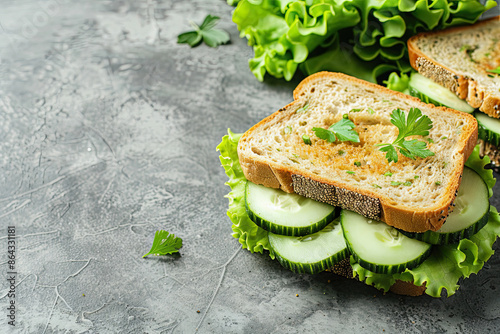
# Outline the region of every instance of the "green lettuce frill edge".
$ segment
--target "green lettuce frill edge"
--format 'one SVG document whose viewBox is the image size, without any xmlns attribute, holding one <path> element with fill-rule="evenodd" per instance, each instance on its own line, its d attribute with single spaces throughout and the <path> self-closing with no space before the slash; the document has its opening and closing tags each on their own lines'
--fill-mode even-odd
<svg viewBox="0 0 500 334">
<path fill-rule="evenodd" d="M 304 74 L 308 75 L 324 70 L 341 72 L 374 82 L 384 73 L 395 70 L 406 72 L 410 70 L 407 55 L 406 39 L 419 32 L 473 23 L 487 10 L 495 6 L 495 1 L 487 0 L 483 5 L 479 0 L 463 1 L 434 0 L 430 2 L 426 0 L 387 0 L 379 1 L 365 0 L 357 1 L 335 0 L 243 0 L 239 1 L 228 0 L 229 5 L 237 5 L 233 13 L 233 20 L 240 32 L 240 37 L 248 39 L 248 44 L 254 47 L 254 56 L 249 62 L 250 69 L 261 82 L 266 73 L 275 77 L 291 80 L 299 67 Z"/>
<path fill-rule="evenodd" d="M 241 244 L 243 249 L 247 249 L 252 253 L 257 252 L 261 253 L 265 250 L 269 251 L 270 256 L 274 259 L 274 253 L 269 244 L 268 237 L 268 232 L 255 224 L 249 217 L 246 211 L 245 204 L 245 185 L 247 181 L 244 175 L 240 165 L 237 153 L 237 143 L 242 134 L 235 134 L 228 129 L 228 135 L 224 136 L 221 143 L 216 147 L 220 154 L 220 160 L 225 172 L 229 179 L 226 183 L 232 190 L 226 196 L 229 200 L 229 207 L 227 214 L 232 222 L 233 237 L 237 238 Z"/>
<path fill-rule="evenodd" d="M 407 281 L 419 286 L 425 284 L 426 288 L 425 293 L 433 297 L 441 297 L 442 289 L 446 290 L 448 296 L 453 295 L 459 287 L 459 281 L 479 272 L 483 267 L 485 262 L 493 255 L 493 244 L 500 235 L 500 215 L 495 207 L 491 206 L 488 223 L 476 234 L 468 239 L 462 239 L 459 243 L 454 245 L 434 246 L 432 253 L 421 265 L 416 268 L 392 275 L 377 274 L 363 268 L 351 258 L 351 265 L 353 269 L 353 275 L 366 284 L 386 292 L 398 280 Z M 227 213 L 232 222 L 233 237 L 237 238 L 244 249 L 254 252 L 262 253 L 267 250 L 272 259 L 276 258 L 268 242 L 268 232 L 261 228 L 251 221 L 246 212 L 244 194 L 246 181 L 240 165 L 237 153 L 237 147 L 238 141 L 242 134 L 235 134 L 228 129 L 228 134 L 223 137 L 217 149 L 220 153 L 220 161 L 229 179 L 226 183 L 232 189 L 226 197 L 230 200 Z M 492 171 L 484 168 L 490 161 L 487 156 L 481 159 L 479 155 L 479 147 L 476 147 L 467 161 L 466 166 L 475 170 L 483 179 L 489 188 L 490 198 L 492 194 L 492 189 L 496 182 Z"/>
</svg>

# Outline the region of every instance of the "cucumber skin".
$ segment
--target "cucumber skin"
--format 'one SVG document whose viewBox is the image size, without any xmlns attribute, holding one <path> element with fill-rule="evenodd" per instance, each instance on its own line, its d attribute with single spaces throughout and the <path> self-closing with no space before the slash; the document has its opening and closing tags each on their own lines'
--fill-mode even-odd
<svg viewBox="0 0 500 334">
<path fill-rule="evenodd" d="M 500 134 L 488 129 L 485 127 L 478 121 L 478 138 L 483 140 L 486 142 L 491 144 L 495 146 L 500 146 Z"/>
<path fill-rule="evenodd" d="M 436 106 L 442 106 L 446 107 L 445 105 L 431 98 L 430 98 L 417 90 L 411 87 L 409 87 L 409 92 L 411 96 L 418 98 L 423 102 L 432 104 Z"/>
<path fill-rule="evenodd" d="M 248 215 L 251 220 L 257 225 L 265 230 L 274 234 L 284 235 L 289 236 L 303 236 L 315 233 L 323 229 L 336 218 L 340 215 L 340 210 L 338 207 L 334 207 L 334 210 L 322 220 L 314 224 L 308 226 L 300 227 L 294 227 L 280 226 L 270 222 L 266 220 L 255 214 L 250 209 L 248 204 L 246 194 L 245 197 L 245 208 Z M 248 183 L 246 184 L 245 195 L 247 191 Z"/>
<path fill-rule="evenodd" d="M 478 232 L 487 224 L 489 216 L 489 207 L 488 210 L 484 216 L 475 224 L 467 228 L 460 231 L 449 233 L 439 233 L 431 231 L 427 231 L 423 233 L 419 233 L 407 232 L 399 229 L 399 232 L 408 237 L 421 241 L 434 245 L 439 245 L 454 244 L 458 243 L 462 239 L 469 238 Z"/>
<path fill-rule="evenodd" d="M 282 266 L 290 270 L 295 273 L 301 273 L 316 274 L 331 268 L 338 263 L 343 260 L 347 258 L 350 254 L 347 248 L 342 251 L 336 254 L 331 257 L 321 261 L 314 263 L 308 264 L 304 264 L 294 263 L 289 261 L 285 259 L 277 252 L 273 248 L 276 258 Z"/>
<path fill-rule="evenodd" d="M 245 200 L 245 205 L 246 211 L 250 219 L 257 225 L 267 231 L 276 234 L 290 236 L 303 236 L 315 233 L 323 229 L 337 217 L 339 213 L 339 208 L 335 207 L 331 214 L 330 214 L 320 221 L 314 224 L 308 226 L 302 227 L 295 227 L 279 226 L 269 222 L 253 213 L 249 208 L 247 203 Z"/>
<path fill-rule="evenodd" d="M 412 269 L 419 266 L 423 262 L 429 257 L 432 251 L 433 247 L 429 247 L 427 251 L 423 253 L 420 257 L 415 260 L 397 265 L 392 266 L 390 265 L 381 265 L 373 263 L 360 259 L 357 254 L 352 251 L 352 247 L 350 243 L 346 240 L 347 245 L 349 250 L 353 256 L 354 260 L 362 267 L 366 269 L 375 273 L 382 274 L 391 274 L 400 273 L 408 269 Z"/>
<path fill-rule="evenodd" d="M 430 255 L 432 251 L 433 247 L 431 246 L 415 260 L 393 266 L 389 265 L 382 265 L 373 263 L 362 259 L 355 253 L 353 248 L 349 240 L 346 235 L 346 230 L 343 223 L 344 216 L 341 210 L 341 222 L 343 230 L 345 242 L 350 253 L 353 257 L 355 261 L 363 268 L 378 274 L 390 274 L 401 273 L 407 269 L 411 269 L 417 267 L 425 261 Z"/>
</svg>

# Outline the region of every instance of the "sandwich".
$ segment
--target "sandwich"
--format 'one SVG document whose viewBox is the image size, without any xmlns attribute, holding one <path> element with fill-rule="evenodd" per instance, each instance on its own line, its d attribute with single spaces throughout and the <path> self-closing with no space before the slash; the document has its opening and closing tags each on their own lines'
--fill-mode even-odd
<svg viewBox="0 0 500 334">
<path fill-rule="evenodd" d="M 480 158 L 477 143 L 478 124 L 473 116 L 450 108 L 433 106 L 413 97 L 341 73 L 321 72 L 304 79 L 294 91 L 294 101 L 258 123 L 243 134 L 228 133 L 217 148 L 230 185 L 228 217 L 232 220 L 233 236 L 250 252 L 267 253 L 291 271 L 314 274 L 325 270 L 353 278 L 379 289 L 409 295 L 427 294 L 439 298 L 444 288 L 449 296 L 456 292 L 460 280 L 478 272 L 493 253 L 492 245 L 500 233 L 500 218 L 497 211 L 489 202 L 495 182 L 492 171 L 484 168 L 489 162 L 488 157 Z"/>
<path fill-rule="evenodd" d="M 500 165 L 500 15 L 480 22 L 473 25 L 448 29 L 435 32 L 422 33 L 412 37 L 407 41 L 409 53 L 410 64 L 417 72 L 411 75 L 409 83 L 409 93 L 431 103 L 447 106 L 455 109 L 474 114 L 479 124 L 479 142 L 481 156 L 488 155 L 497 171 Z"/>
</svg>

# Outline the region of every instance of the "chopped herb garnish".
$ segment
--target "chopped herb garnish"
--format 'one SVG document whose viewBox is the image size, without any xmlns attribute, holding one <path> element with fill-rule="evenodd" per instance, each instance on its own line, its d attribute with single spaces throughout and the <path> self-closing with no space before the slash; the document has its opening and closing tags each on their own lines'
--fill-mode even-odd
<svg viewBox="0 0 500 334">
<path fill-rule="evenodd" d="M 361 166 L 361 162 L 357 161 L 355 161 L 354 164 L 355 166 L 360 167 Z"/>
<path fill-rule="evenodd" d="M 463 45 L 459 50 L 460 52 L 468 50 L 472 47 L 471 46 L 467 44 Z"/>
<path fill-rule="evenodd" d="M 386 153 L 386 159 L 390 162 L 398 162 L 398 155 L 396 149 L 403 155 L 411 159 L 415 160 L 417 157 L 424 158 L 435 155 L 434 153 L 427 149 L 426 143 L 417 139 L 405 140 L 406 137 L 416 135 L 427 136 L 432 126 L 432 120 L 427 116 L 422 114 L 418 108 L 411 108 L 406 118 L 405 114 L 402 110 L 398 109 L 393 110 L 391 117 L 391 122 L 398 128 L 399 132 L 398 136 L 393 143 L 383 144 L 376 144 L 381 147 L 379 150 Z"/>
<path fill-rule="evenodd" d="M 486 71 L 488 72 L 498 74 L 500 74 L 500 67 L 499 65 L 496 69 L 488 70 Z"/>
<path fill-rule="evenodd" d="M 302 113 L 306 113 L 309 107 L 309 104 L 306 103 L 304 106 L 298 109 L 297 110 L 296 112 L 297 114 Z"/>
<path fill-rule="evenodd" d="M 147 254 L 143 255 L 143 258 L 149 255 L 165 255 L 170 254 L 177 253 L 182 246 L 182 239 L 174 236 L 175 235 L 163 230 L 157 230 L 155 234 L 152 246 L 150 250 Z"/>
<path fill-rule="evenodd" d="M 407 181 L 402 185 L 407 186 L 412 186 L 412 182 L 411 181 Z"/>
<path fill-rule="evenodd" d="M 352 121 L 348 119 L 343 118 L 337 122 L 332 125 L 327 129 L 315 127 L 314 126 L 312 130 L 315 132 L 316 136 L 329 142 L 332 143 L 338 140 L 343 141 L 359 142 L 359 136 L 357 132 L 353 130 L 355 125 Z"/>
<path fill-rule="evenodd" d="M 343 114 L 343 119 L 349 119 L 348 116 L 348 114 Z"/>
<path fill-rule="evenodd" d="M 430 143 L 434 143 L 434 140 L 431 138 L 427 138 L 427 141 Z"/>
<path fill-rule="evenodd" d="M 304 143 L 308 145 L 311 145 L 312 144 L 310 139 L 308 135 L 303 135 L 302 138 Z"/>
<path fill-rule="evenodd" d="M 382 175 L 386 176 L 390 176 L 389 177 L 393 175 L 393 173 L 389 172 L 387 172 Z"/>
<path fill-rule="evenodd" d="M 447 139 L 447 136 L 443 136 L 442 138 L 441 136 L 441 140 L 443 140 Z"/>
<path fill-rule="evenodd" d="M 352 109 L 348 112 L 359 112 L 362 110 L 360 109 Z"/>
<path fill-rule="evenodd" d="M 458 50 L 461 52 L 465 51 L 467 55 L 468 56 L 470 61 L 475 62 L 475 61 L 472 56 L 472 53 L 479 47 L 477 46 L 472 46 L 465 44 Z"/>
<path fill-rule="evenodd" d="M 356 172 L 350 171 L 346 171 L 346 173 L 354 175 L 355 173 Z"/>
<path fill-rule="evenodd" d="M 398 186 L 402 184 L 402 182 L 394 181 L 392 181 L 391 184 L 393 186 Z"/>
<path fill-rule="evenodd" d="M 338 152 L 339 155 L 343 155 L 345 152 L 346 151 L 340 150 Z"/>
<path fill-rule="evenodd" d="M 284 133 L 286 134 L 290 134 L 292 131 L 292 127 L 290 126 L 286 126 L 284 129 Z"/>
<path fill-rule="evenodd" d="M 440 181 L 436 181 L 435 184 L 436 185 L 438 186 L 442 184 L 441 183 Z"/>
<path fill-rule="evenodd" d="M 420 176 L 416 175 L 415 174 L 414 179 L 418 179 L 419 177 Z"/>
<path fill-rule="evenodd" d="M 377 189 L 381 189 L 382 187 L 376 184 L 372 184 L 372 188 L 373 187 Z"/>
<path fill-rule="evenodd" d="M 214 28 L 219 20 L 220 18 L 216 16 L 207 15 L 200 27 L 191 21 L 192 27 L 196 30 L 183 33 L 178 36 L 177 43 L 182 44 L 186 43 L 193 47 L 199 45 L 202 41 L 206 44 L 211 47 L 216 47 L 219 45 L 228 43 L 230 40 L 230 35 L 226 31 L 219 29 Z"/>
<path fill-rule="evenodd" d="M 375 112 L 372 108 L 368 108 L 368 112 L 373 115 Z"/>
</svg>

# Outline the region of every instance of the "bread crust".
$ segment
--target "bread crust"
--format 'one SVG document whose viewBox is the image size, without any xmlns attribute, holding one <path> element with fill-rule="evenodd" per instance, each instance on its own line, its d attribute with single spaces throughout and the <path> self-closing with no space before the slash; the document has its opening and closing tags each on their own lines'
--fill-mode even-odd
<svg viewBox="0 0 500 334">
<path fill-rule="evenodd" d="M 418 286 L 410 282 L 396 280 L 396 282 L 390 287 L 390 291 L 396 294 L 410 296 L 419 296 L 424 294 L 426 289 L 425 282 L 422 286 Z M 348 278 L 354 279 L 358 280 L 356 276 L 355 278 L 353 272 L 350 262 L 350 258 L 346 258 L 340 262 L 335 265 L 331 270 L 332 273 Z"/>
<path fill-rule="evenodd" d="M 426 289 L 426 288 L 425 284 L 421 286 L 416 285 L 411 282 L 402 281 L 400 280 L 396 280 L 396 282 L 390 287 L 390 291 L 397 294 L 401 295 L 414 296 L 418 296 L 423 295 Z"/>
<path fill-rule="evenodd" d="M 411 232 L 423 232 L 429 230 L 438 230 L 446 219 L 460 184 L 464 163 L 471 153 L 476 143 L 478 130 L 474 117 L 455 110 L 442 107 L 434 107 L 453 114 L 471 118 L 471 127 L 462 129 L 461 138 L 461 144 L 457 150 L 462 158 L 462 162 L 456 166 L 446 190 L 448 197 L 441 203 L 436 203 L 432 209 L 409 209 L 400 205 L 393 205 L 389 199 L 373 191 L 357 188 L 353 185 L 324 178 L 318 175 L 301 171 L 292 166 L 283 166 L 277 163 L 267 161 L 259 155 L 247 156 L 243 148 L 254 130 L 260 127 L 269 126 L 278 120 L 287 109 L 293 106 L 304 92 L 317 80 L 340 80 L 367 87 L 373 91 L 391 95 L 404 100 L 411 100 L 417 104 L 421 104 L 423 108 L 429 108 L 429 105 L 402 93 L 393 91 L 381 86 L 339 73 L 325 72 L 320 72 L 310 76 L 302 81 L 294 91 L 295 101 L 256 124 L 241 137 L 238 146 L 238 153 L 241 166 L 246 178 L 252 182 L 274 188 L 278 188 L 290 193 L 296 192 L 306 196 L 311 193 L 323 193 L 325 184 L 332 192 L 330 200 L 316 199 L 354 211 L 371 218 L 383 221 L 392 226 Z M 357 205 L 361 199 L 372 204 L 367 206 L 368 210 L 362 210 Z M 299 180 L 312 180 L 307 187 L 301 187 Z M 378 213 L 373 214 L 374 208 L 379 205 Z M 353 196 L 358 196 L 358 202 L 352 200 Z"/>
<path fill-rule="evenodd" d="M 412 67 L 420 73 L 452 91 L 460 98 L 465 100 L 474 108 L 476 108 L 494 118 L 500 118 L 500 97 L 491 95 L 487 92 L 485 87 L 480 86 L 473 78 L 469 78 L 454 70 L 434 60 L 424 53 L 417 45 L 418 40 L 429 36 L 442 35 L 455 32 L 466 31 L 471 27 L 475 27 L 488 24 L 494 21 L 500 21 L 500 16 L 481 21 L 473 25 L 449 28 L 444 30 L 420 33 L 408 39 L 407 43 L 410 63 Z"/>
</svg>

